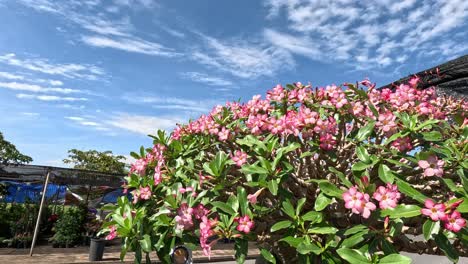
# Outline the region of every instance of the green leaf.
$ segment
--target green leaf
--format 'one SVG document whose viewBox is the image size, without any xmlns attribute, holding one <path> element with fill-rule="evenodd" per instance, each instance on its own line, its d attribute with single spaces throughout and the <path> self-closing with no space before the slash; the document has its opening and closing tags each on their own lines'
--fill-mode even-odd
<svg viewBox="0 0 468 264">
<path fill-rule="evenodd" d="M 309 233 L 322 234 L 335 234 L 338 230 L 337 228 L 331 227 L 313 227 L 309 229 L 308 230 Z"/>
<path fill-rule="evenodd" d="M 287 243 L 292 247 L 297 248 L 300 243 L 304 241 L 305 240 L 301 237 L 298 238 L 290 236 L 288 236 L 286 237 L 281 239 L 278 241 L 283 241 Z"/>
<path fill-rule="evenodd" d="M 243 165 L 241 169 L 241 173 L 242 172 L 245 174 L 267 174 L 269 173 L 268 170 L 262 167 L 255 165 Z"/>
<path fill-rule="evenodd" d="M 435 236 L 435 241 L 437 245 L 452 262 L 457 263 L 459 258 L 458 254 L 448 239 L 443 233 L 439 233 L 439 234 Z"/>
<path fill-rule="evenodd" d="M 310 211 L 308 212 L 302 216 L 302 220 L 305 221 L 311 221 L 313 223 L 321 222 L 323 218 L 323 214 L 319 212 L 314 211 Z"/>
<path fill-rule="evenodd" d="M 289 217 L 294 218 L 295 218 L 295 212 L 293 207 L 290 201 L 288 200 L 282 202 L 282 208 L 283 212 L 285 212 Z"/>
<path fill-rule="evenodd" d="M 420 207 L 416 205 L 398 205 L 394 208 L 390 208 L 382 210 L 381 211 L 381 216 L 383 217 L 388 216 L 391 218 L 406 218 L 413 217 L 417 216 L 421 214 L 421 207 Z"/>
<path fill-rule="evenodd" d="M 248 241 L 245 239 L 236 239 L 235 242 L 235 246 L 234 244 L 236 262 L 241 264 L 244 263 L 248 253 Z"/>
<path fill-rule="evenodd" d="M 309 151 L 305 151 L 307 152 L 303 152 L 300 156 L 301 159 L 305 157 L 311 156 L 315 154 Z"/>
<path fill-rule="evenodd" d="M 369 163 L 370 159 L 369 154 L 366 149 L 362 146 L 358 146 L 357 148 L 356 146 L 356 154 L 358 158 L 362 161 L 366 163 Z"/>
<path fill-rule="evenodd" d="M 468 213 L 468 199 L 464 199 L 464 201 L 457 207 L 457 211 L 459 211 L 461 213 Z"/>
<path fill-rule="evenodd" d="M 397 180 L 397 182 L 398 190 L 408 196 L 417 201 L 421 203 L 424 203 L 426 199 L 429 199 L 427 197 L 412 187 L 406 182 L 401 180 Z"/>
<path fill-rule="evenodd" d="M 366 138 L 370 136 L 374 129 L 375 123 L 375 121 L 371 121 L 365 126 L 360 128 L 355 138 L 356 140 L 361 141 L 365 140 Z"/>
<path fill-rule="evenodd" d="M 271 193 L 276 196 L 278 191 L 278 184 L 276 180 L 277 179 L 273 179 L 268 182 L 268 188 Z"/>
<path fill-rule="evenodd" d="M 306 200 L 306 198 L 302 198 L 298 200 L 296 210 L 296 216 L 299 216 L 302 209 Z"/>
<path fill-rule="evenodd" d="M 369 231 L 370 230 L 363 230 L 343 240 L 341 247 L 351 248 L 363 241 L 364 241 L 366 233 L 367 235 Z"/>
<path fill-rule="evenodd" d="M 354 171 L 362 171 L 373 165 L 374 164 L 370 164 L 360 161 L 355 163 L 354 163 L 351 168 Z"/>
<path fill-rule="evenodd" d="M 275 232 L 279 230 L 291 227 L 292 223 L 292 222 L 288 220 L 283 220 L 285 221 L 281 221 L 276 223 L 272 226 L 270 231 L 273 232 Z"/>
<path fill-rule="evenodd" d="M 398 254 L 390 254 L 380 259 L 379 264 L 411 264 L 412 262 L 411 258 Z"/>
<path fill-rule="evenodd" d="M 422 133 L 424 140 L 429 141 L 438 141 L 442 140 L 442 134 L 440 132 L 436 131 L 432 131 L 428 132 L 424 132 Z"/>
<path fill-rule="evenodd" d="M 379 166 L 378 173 L 379 178 L 385 183 L 393 183 L 395 177 L 392 172 L 388 166 L 384 164 L 380 164 Z"/>
<path fill-rule="evenodd" d="M 139 241 L 141 248 L 144 252 L 148 252 L 148 253 L 152 251 L 151 245 L 152 245 L 151 241 L 151 237 L 147 234 L 146 233 L 143 237 L 143 239 Z"/>
<path fill-rule="evenodd" d="M 239 208 L 239 202 L 236 196 L 230 196 L 227 202 L 227 203 L 233 210 L 233 211 L 237 213 Z"/>
<path fill-rule="evenodd" d="M 359 251 L 355 249 L 341 248 L 337 250 L 338 255 L 342 258 L 347 261 L 351 264 L 371 264 L 372 262 L 368 259 Z"/>
<path fill-rule="evenodd" d="M 336 197 L 342 199 L 343 191 L 334 185 L 329 182 L 320 182 L 319 184 L 320 190 L 329 196 Z"/>
<path fill-rule="evenodd" d="M 317 196 L 317 198 L 315 202 L 314 209 L 317 211 L 321 211 L 327 207 L 331 202 L 332 200 L 321 193 Z"/>
<path fill-rule="evenodd" d="M 240 207 L 242 215 L 247 215 L 248 204 L 247 200 L 247 196 L 246 192 L 244 188 L 240 186 L 238 186 L 237 189 L 237 198 L 239 202 Z"/>
<path fill-rule="evenodd" d="M 357 233 L 358 232 L 362 231 L 366 229 L 368 229 L 368 227 L 364 225 L 357 225 L 353 227 L 346 230 L 344 234 L 346 236 Z"/>
<path fill-rule="evenodd" d="M 317 255 L 321 253 L 323 251 L 314 243 L 303 241 L 303 242 L 299 244 L 297 248 L 297 252 L 301 254 L 306 255 L 312 252 L 313 253 Z"/>
<path fill-rule="evenodd" d="M 220 209 L 224 212 L 230 215 L 235 215 L 236 213 L 231 206 L 225 203 L 219 201 L 215 201 L 210 203 L 215 207 Z"/>
<path fill-rule="evenodd" d="M 266 260 L 270 263 L 276 264 L 276 260 L 274 256 L 268 251 L 265 249 L 261 249 L 261 254 L 265 260 Z"/>
<path fill-rule="evenodd" d="M 203 166 L 204 170 L 209 174 L 212 176 L 217 176 L 216 172 L 211 169 L 213 168 L 211 168 L 209 163 L 204 163 Z"/>
<path fill-rule="evenodd" d="M 332 167 L 328 167 L 329 171 L 333 172 L 341 181 L 345 186 L 349 188 L 353 186 L 353 185 L 346 177 L 342 172 L 337 170 L 336 168 Z"/>
<path fill-rule="evenodd" d="M 432 238 L 433 235 L 438 233 L 440 229 L 440 221 L 432 221 L 431 219 L 427 219 L 423 225 L 423 231 L 424 237 L 426 241 Z"/>
</svg>

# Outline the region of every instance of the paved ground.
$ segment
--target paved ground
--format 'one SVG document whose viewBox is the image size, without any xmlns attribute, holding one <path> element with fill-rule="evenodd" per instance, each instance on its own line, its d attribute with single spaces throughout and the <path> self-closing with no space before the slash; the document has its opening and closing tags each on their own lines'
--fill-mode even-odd
<svg viewBox="0 0 468 264">
<path fill-rule="evenodd" d="M 34 254 L 31 258 L 29 255 L 29 249 L 0 248 L 0 264 L 8 263 L 11 264 L 36 264 L 67 263 L 71 264 L 86 263 L 93 263 L 88 261 L 88 257 L 89 247 L 63 248 L 53 248 L 50 246 L 39 246 L 34 250 Z M 236 263 L 229 260 L 234 260 L 233 254 L 234 256 L 233 244 L 217 244 L 215 248 L 212 251 L 211 262 L 220 263 Z M 95 262 L 94 263 L 123 263 L 119 261 L 120 250 L 120 246 L 108 246 L 105 250 L 103 261 Z M 205 263 L 209 261 L 202 253 L 201 251 L 194 251 L 193 254 L 194 260 L 199 263 Z M 124 258 L 124 263 L 133 263 L 134 255 L 130 253 Z M 248 251 L 251 258 L 255 258 L 260 252 L 252 246 L 253 249 Z M 157 260 L 156 254 L 151 254 L 151 260 Z M 253 260 L 245 263 L 254 264 Z"/>
<path fill-rule="evenodd" d="M 22 249 L 0 248 L 0 264 L 8 263 L 11 264 L 49 264 L 56 263 L 79 264 L 92 263 L 88 261 L 88 252 L 89 248 L 85 247 L 69 248 L 53 248 L 49 246 L 40 246 L 35 249 L 35 254 L 29 258 L 29 249 Z M 234 264 L 233 251 L 233 244 L 217 244 L 215 249 L 212 252 L 212 257 L 210 263 L 225 264 Z M 410 253 L 402 253 L 413 259 L 413 264 L 450 264 L 451 262 L 444 256 L 421 255 Z M 118 246 L 111 246 L 106 248 L 103 261 L 94 263 L 120 263 L 119 258 L 120 250 Z M 208 263 L 208 259 L 199 251 L 193 252 L 194 258 L 197 263 Z M 259 253 L 257 249 L 253 249 L 248 251 L 251 258 L 255 258 Z M 128 254 L 125 259 L 125 263 L 133 263 L 133 254 Z M 459 264 L 468 264 L 468 258 L 460 258 Z M 254 264 L 255 260 L 251 259 L 245 262 L 248 264 Z M 155 255 L 151 255 L 153 260 L 157 259 Z"/>
</svg>

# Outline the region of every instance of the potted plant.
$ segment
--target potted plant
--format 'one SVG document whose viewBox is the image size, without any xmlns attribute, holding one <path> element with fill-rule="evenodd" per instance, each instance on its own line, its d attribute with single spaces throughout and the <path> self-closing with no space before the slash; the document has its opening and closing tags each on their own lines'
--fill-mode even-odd
<svg viewBox="0 0 468 264">
<path fill-rule="evenodd" d="M 96 209 L 88 209 L 87 219 L 85 223 L 84 228 L 86 232 L 86 237 L 89 242 L 90 246 L 89 255 L 89 261 L 98 261 L 102 260 L 105 246 L 107 241 L 103 238 L 99 232 L 102 226 L 102 221 L 96 213 Z"/>
</svg>

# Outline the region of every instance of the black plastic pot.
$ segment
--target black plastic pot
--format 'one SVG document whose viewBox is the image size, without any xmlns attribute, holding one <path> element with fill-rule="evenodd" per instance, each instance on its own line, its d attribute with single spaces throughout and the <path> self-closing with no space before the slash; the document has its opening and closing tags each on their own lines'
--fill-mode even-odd
<svg viewBox="0 0 468 264">
<path fill-rule="evenodd" d="M 101 261 L 103 257 L 105 245 L 106 245 L 106 241 L 105 239 L 97 238 L 91 238 L 90 248 L 89 255 L 89 261 Z"/>
</svg>

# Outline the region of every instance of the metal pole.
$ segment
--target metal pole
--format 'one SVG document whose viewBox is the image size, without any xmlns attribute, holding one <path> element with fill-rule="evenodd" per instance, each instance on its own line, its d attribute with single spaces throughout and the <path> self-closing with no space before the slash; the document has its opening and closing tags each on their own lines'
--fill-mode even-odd
<svg viewBox="0 0 468 264">
<path fill-rule="evenodd" d="M 46 195 L 47 188 L 50 174 L 50 171 L 48 171 L 46 177 L 44 185 L 40 206 L 36 223 L 34 233 L 30 251 L 30 256 L 34 255 L 33 254 L 34 247 L 36 242 L 39 229 L 40 222 L 42 214 L 43 207 Z"/>
</svg>

